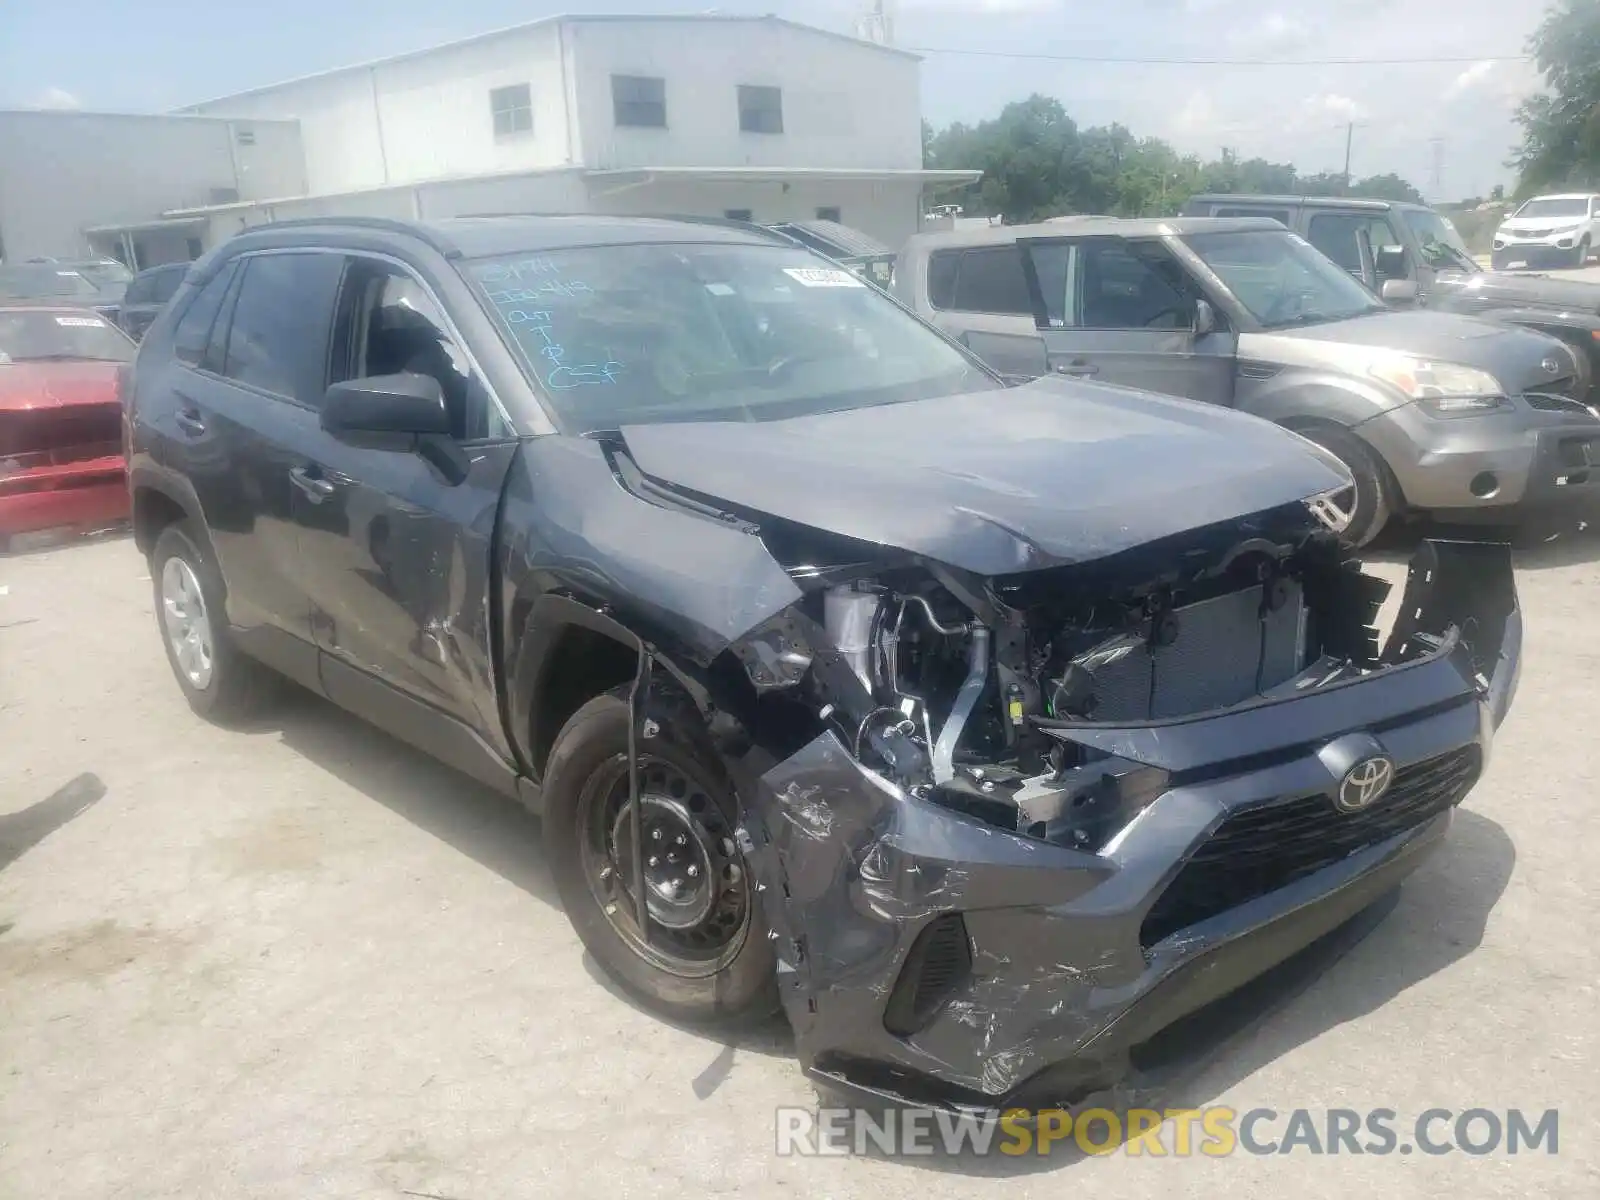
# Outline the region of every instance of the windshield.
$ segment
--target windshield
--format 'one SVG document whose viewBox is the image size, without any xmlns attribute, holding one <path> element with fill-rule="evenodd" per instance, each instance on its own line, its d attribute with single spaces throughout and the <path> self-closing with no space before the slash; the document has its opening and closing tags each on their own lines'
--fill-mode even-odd
<svg viewBox="0 0 1600 1200">
<path fill-rule="evenodd" d="M 98 296 L 98 289 L 78 271 L 48 266 L 25 265 L 13 267 L 0 267 L 0 298 L 20 299 L 62 297 L 83 297 Z"/>
<path fill-rule="evenodd" d="M 1473 259 L 1452 223 L 1429 209 L 1401 209 L 1401 215 L 1419 243 L 1421 254 L 1430 266 L 1437 270 L 1456 270 L 1477 274 L 1481 269 Z"/>
<path fill-rule="evenodd" d="M 548 396 L 562 425 L 575 433 L 611 429 L 625 424 L 696 420 L 760 421 L 889 403 L 999 386 L 963 354 L 856 275 L 797 248 L 743 244 L 656 244 L 589 247 L 474 261 L 466 269 L 483 290 L 488 308 L 520 353 L 526 370 Z"/>
<path fill-rule="evenodd" d="M 79 360 L 131 362 L 135 352 L 134 344 L 108 323 L 88 313 L 80 314 L 0 309 L 0 364 L 30 361 Z"/>
<path fill-rule="evenodd" d="M 1589 200 L 1585 197 L 1561 198 L 1546 197 L 1529 200 L 1513 215 L 1519 218 L 1570 218 L 1579 219 L 1587 217 L 1589 213 Z"/>
<path fill-rule="evenodd" d="M 1362 284 L 1298 236 L 1285 231 L 1256 231 L 1196 234 L 1184 238 L 1185 243 L 1208 265 L 1240 302 L 1266 328 L 1334 321 L 1383 310 L 1383 306 Z"/>
</svg>

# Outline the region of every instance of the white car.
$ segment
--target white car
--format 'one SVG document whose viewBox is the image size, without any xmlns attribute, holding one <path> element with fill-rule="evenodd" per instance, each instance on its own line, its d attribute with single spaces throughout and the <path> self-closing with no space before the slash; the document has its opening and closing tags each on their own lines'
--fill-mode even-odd
<svg viewBox="0 0 1600 1200">
<path fill-rule="evenodd" d="M 1550 265 L 1581 267 L 1600 246 L 1600 193 L 1571 193 L 1540 196 L 1527 201 L 1500 225 L 1492 242 L 1492 267 L 1500 269 L 1521 263 L 1530 266 L 1540 262 Z"/>
</svg>

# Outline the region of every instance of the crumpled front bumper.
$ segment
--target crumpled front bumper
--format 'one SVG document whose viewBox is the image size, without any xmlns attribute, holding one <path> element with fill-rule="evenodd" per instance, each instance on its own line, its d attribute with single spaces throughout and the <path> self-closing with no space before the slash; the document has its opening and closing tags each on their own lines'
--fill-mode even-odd
<svg viewBox="0 0 1600 1200">
<path fill-rule="evenodd" d="M 1063 1103 L 1116 1081 L 1132 1047 L 1167 1025 L 1245 983 L 1348 920 L 1408 875 L 1445 834 L 1452 809 L 1475 781 L 1517 686 L 1522 629 L 1506 546 L 1429 542 L 1414 560 L 1394 639 L 1453 630 L 1434 650 L 1372 675 L 1301 695 L 1179 720 L 1128 727 L 1084 726 L 1075 740 L 1165 772 L 1165 789 L 1097 853 L 1081 852 L 1002 830 L 910 796 L 862 767 L 830 733 L 762 775 L 740 833 L 776 944 L 780 987 L 804 1068 L 825 1084 L 877 1100 L 955 1106 L 1038 1108 Z M 1405 779 L 1430 780 L 1435 793 L 1413 823 L 1374 804 L 1370 842 L 1275 889 L 1185 925 L 1171 899 L 1185 872 L 1240 814 L 1282 814 L 1291 803 L 1325 823 L 1336 820 L 1331 798 L 1352 755 L 1382 751 L 1396 763 L 1395 799 Z M 918 1005 L 917 990 L 929 987 L 938 1003 Z"/>
</svg>

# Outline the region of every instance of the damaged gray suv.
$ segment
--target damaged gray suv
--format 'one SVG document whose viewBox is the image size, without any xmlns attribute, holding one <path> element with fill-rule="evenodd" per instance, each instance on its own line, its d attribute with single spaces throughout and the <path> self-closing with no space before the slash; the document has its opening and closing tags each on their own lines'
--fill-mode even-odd
<svg viewBox="0 0 1600 1200">
<path fill-rule="evenodd" d="M 1267 418 L 1317 442 L 1343 460 L 1356 485 L 1339 503 L 1350 519 L 1347 537 L 1360 546 L 1376 537 L 1390 517 L 1419 512 L 1454 523 L 1516 524 L 1532 516 L 1561 521 L 1600 494 L 1600 417 L 1585 404 L 1590 385 L 1588 357 L 1544 333 L 1434 310 L 1395 311 L 1308 242 L 1266 218 L 1139 220 L 1084 216 L 1029 226 L 983 228 L 913 236 L 899 254 L 892 286 L 906 303 L 1004 372 L 1019 379 L 1058 374 L 1179 395 Z"/>
<path fill-rule="evenodd" d="M 263 701 L 273 677 L 290 678 L 542 813 L 549 865 L 578 936 L 614 979 L 661 1013 L 699 1021 L 788 1014 L 805 1069 L 837 1088 L 955 1105 L 1044 1106 L 1118 1075 L 1133 1045 L 1330 932 L 1390 890 L 1436 848 L 1480 770 L 1516 687 L 1522 629 L 1505 547 L 1424 542 L 1387 638 L 1373 628 L 1387 586 L 1346 559 L 1329 501 L 1350 479 L 1324 450 L 1270 423 L 1219 408 L 1059 377 L 1009 389 L 979 361 L 849 271 L 752 226 L 594 217 L 508 217 L 413 223 L 347 219 L 266 225 L 239 235 L 197 263 L 143 340 L 128 400 L 134 532 L 151 565 L 157 629 L 179 687 L 198 714 L 222 717 Z"/>
</svg>

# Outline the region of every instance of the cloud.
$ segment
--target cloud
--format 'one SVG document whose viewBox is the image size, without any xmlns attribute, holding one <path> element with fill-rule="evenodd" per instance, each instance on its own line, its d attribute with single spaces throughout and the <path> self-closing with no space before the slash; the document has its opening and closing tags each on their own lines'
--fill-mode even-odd
<svg viewBox="0 0 1600 1200">
<path fill-rule="evenodd" d="M 1228 37 L 1233 45 L 1261 54 L 1278 53 L 1303 46 L 1310 41 L 1312 32 L 1309 26 L 1299 19 L 1273 10 L 1255 23 L 1235 30 Z"/>
<path fill-rule="evenodd" d="M 1201 90 L 1192 93 L 1174 119 L 1171 127 L 1174 132 L 1191 135 L 1200 135 L 1212 132 L 1217 124 L 1217 115 L 1214 102 L 1208 92 Z"/>
<path fill-rule="evenodd" d="M 71 110 L 81 107 L 79 99 L 72 93 L 58 86 L 53 86 L 46 89 L 34 102 L 34 107 L 45 109 L 62 110 Z"/>
<path fill-rule="evenodd" d="M 1360 121 L 1369 115 L 1368 109 L 1361 103 L 1350 97 L 1335 93 L 1315 94 L 1302 103 L 1302 111 L 1308 118 L 1330 118 L 1342 121 Z"/>
<path fill-rule="evenodd" d="M 1495 70 L 1497 63 L 1487 60 L 1478 62 L 1459 73 L 1445 90 L 1442 97 L 1446 101 L 1452 100 L 1464 93 L 1478 87 L 1486 82 Z"/>
<path fill-rule="evenodd" d="M 1055 9 L 1061 6 L 1061 0 L 900 0 L 899 8 L 910 11 L 923 10 L 950 12 L 1016 13 L 1036 12 Z"/>
</svg>

